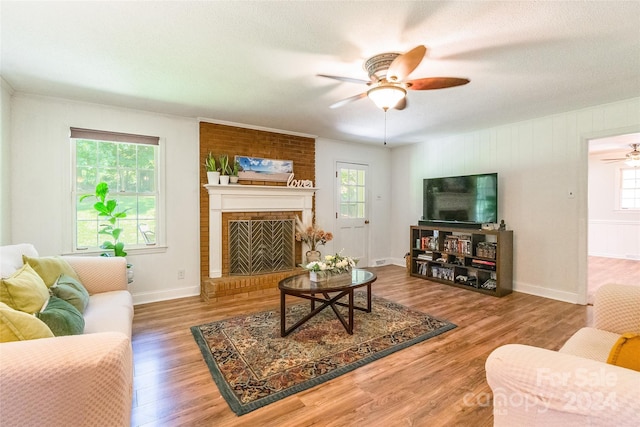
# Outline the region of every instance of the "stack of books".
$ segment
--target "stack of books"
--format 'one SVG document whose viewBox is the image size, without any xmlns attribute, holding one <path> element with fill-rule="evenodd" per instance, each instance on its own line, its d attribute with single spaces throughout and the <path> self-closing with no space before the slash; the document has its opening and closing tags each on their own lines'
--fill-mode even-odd
<svg viewBox="0 0 640 427">
<path fill-rule="evenodd" d="M 427 275 L 428 263 L 425 261 L 416 261 L 417 266 L 416 271 L 417 274 L 424 275 L 426 276 Z"/>
<path fill-rule="evenodd" d="M 437 250 L 437 237 L 435 236 L 426 236 L 421 238 L 421 244 L 420 249 L 425 250 Z"/>
<path fill-rule="evenodd" d="M 429 251 L 425 251 L 424 253 L 421 253 L 417 255 L 417 258 L 422 260 L 426 260 L 430 261 L 433 260 L 433 252 Z"/>
<path fill-rule="evenodd" d="M 444 243 L 444 251 L 450 253 L 457 253 L 471 255 L 472 251 L 472 243 L 470 235 L 450 235 L 446 237 Z"/>
</svg>

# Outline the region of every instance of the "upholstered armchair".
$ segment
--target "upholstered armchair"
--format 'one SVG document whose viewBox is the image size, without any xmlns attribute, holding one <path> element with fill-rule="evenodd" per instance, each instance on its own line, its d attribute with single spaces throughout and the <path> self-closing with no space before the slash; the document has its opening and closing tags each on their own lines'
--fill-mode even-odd
<svg viewBox="0 0 640 427">
<path fill-rule="evenodd" d="M 640 333 L 640 286 L 609 284 L 601 287 L 596 293 L 594 305 L 594 323 L 592 327 L 585 327 L 576 332 L 558 352 L 519 344 L 510 344 L 499 347 L 491 353 L 486 362 L 486 376 L 493 393 L 494 426 L 640 426 L 640 371 L 615 365 L 615 359 L 623 348 L 621 336 L 625 334 L 630 337 Z M 626 344 L 626 357 L 639 370 L 640 355 L 636 337 Z"/>
</svg>

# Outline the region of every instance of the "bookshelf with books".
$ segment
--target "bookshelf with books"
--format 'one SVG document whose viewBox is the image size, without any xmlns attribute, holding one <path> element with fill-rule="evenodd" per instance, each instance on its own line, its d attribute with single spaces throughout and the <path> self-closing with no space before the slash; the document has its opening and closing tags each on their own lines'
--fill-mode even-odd
<svg viewBox="0 0 640 427">
<path fill-rule="evenodd" d="M 412 276 L 471 290 L 482 293 L 499 297 L 512 293 L 513 259 L 513 230 L 471 230 L 467 228 L 461 228 L 433 226 L 410 226 L 411 247 L 410 251 L 411 263 L 410 271 Z"/>
</svg>

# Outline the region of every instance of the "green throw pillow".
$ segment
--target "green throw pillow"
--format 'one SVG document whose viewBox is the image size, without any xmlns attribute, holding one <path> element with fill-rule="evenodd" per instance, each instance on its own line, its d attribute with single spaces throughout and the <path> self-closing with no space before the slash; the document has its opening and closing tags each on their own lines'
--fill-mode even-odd
<svg viewBox="0 0 640 427">
<path fill-rule="evenodd" d="M 23 263 L 31 265 L 38 275 L 40 275 L 47 287 L 51 287 L 62 274 L 65 274 L 79 281 L 79 279 L 76 273 L 66 260 L 58 256 L 34 258 L 23 255 Z"/>
<path fill-rule="evenodd" d="M 83 314 L 89 302 L 89 294 L 85 287 L 77 280 L 64 274 L 62 274 L 54 285 L 50 289 L 51 294 L 73 305 L 81 313 Z"/>
<path fill-rule="evenodd" d="M 50 329 L 46 324 L 36 317 L 30 314 L 15 310 L 5 304 L 0 302 L 0 342 L 6 342 L 45 338 L 54 336 Z"/>
<path fill-rule="evenodd" d="M 41 310 L 49 297 L 49 292 L 45 284 L 42 279 L 29 264 L 25 264 L 18 270 L 9 277 L 0 281 L 0 302 L 3 302 L 14 309 L 31 314 L 35 313 Z"/>
<path fill-rule="evenodd" d="M 72 335 L 78 335 L 83 333 L 85 323 L 82 314 L 73 306 L 67 302 L 55 296 L 51 296 L 47 305 L 44 310 L 36 314 L 38 318 L 48 325 L 55 336 Z"/>
</svg>

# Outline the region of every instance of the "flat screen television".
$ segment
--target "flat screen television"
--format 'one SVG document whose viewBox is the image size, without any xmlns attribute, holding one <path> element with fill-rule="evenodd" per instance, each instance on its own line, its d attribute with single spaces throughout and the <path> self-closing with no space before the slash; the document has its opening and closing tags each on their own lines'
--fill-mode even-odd
<svg viewBox="0 0 640 427">
<path fill-rule="evenodd" d="M 498 180 L 497 173 L 483 174 L 424 179 L 423 189 L 423 219 L 419 224 L 428 225 L 478 226 L 484 223 L 496 223 L 498 215 Z"/>
</svg>

